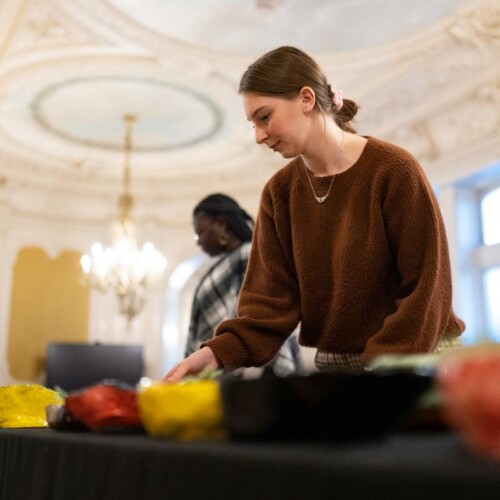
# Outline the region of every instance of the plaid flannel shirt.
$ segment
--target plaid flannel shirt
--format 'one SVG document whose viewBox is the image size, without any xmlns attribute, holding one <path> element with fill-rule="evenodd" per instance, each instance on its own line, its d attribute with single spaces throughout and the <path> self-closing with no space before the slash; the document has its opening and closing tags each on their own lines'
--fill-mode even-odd
<svg viewBox="0 0 500 500">
<path fill-rule="evenodd" d="M 236 249 L 223 255 L 212 265 L 201 279 L 194 293 L 187 343 L 185 353 L 186 357 L 197 350 L 203 342 L 211 338 L 218 324 L 226 319 L 236 317 L 239 292 L 242 285 L 248 262 L 251 245 L 250 241 L 241 245 Z M 297 372 L 302 372 L 304 368 L 295 334 L 288 338 L 272 361 L 268 364 L 278 376 L 285 376 Z"/>
</svg>

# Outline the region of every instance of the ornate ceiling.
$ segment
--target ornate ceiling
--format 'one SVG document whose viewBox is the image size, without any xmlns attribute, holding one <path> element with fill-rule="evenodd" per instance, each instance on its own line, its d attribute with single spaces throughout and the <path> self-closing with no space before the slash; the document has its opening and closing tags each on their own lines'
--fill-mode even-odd
<svg viewBox="0 0 500 500">
<path fill-rule="evenodd" d="M 65 217 L 68 221 L 99 222 L 114 212 L 109 200 L 116 198 L 120 189 L 123 164 L 123 115 L 130 112 L 139 118 L 133 134 L 132 185 L 142 217 L 160 227 L 187 224 L 192 206 L 204 195 L 214 190 L 231 193 L 253 210 L 263 183 L 285 161 L 253 143 L 252 131 L 244 120 L 237 91 L 239 76 L 251 61 L 268 49 L 285 44 L 297 45 L 315 55 L 334 84 L 364 107 L 358 125 L 359 131 L 397 142 L 417 155 L 436 182 L 448 180 L 459 163 L 467 171 L 500 158 L 500 6 L 490 0 L 238 0 L 189 0 L 0 0 L 0 205 L 5 213 L 21 216 Z"/>
</svg>

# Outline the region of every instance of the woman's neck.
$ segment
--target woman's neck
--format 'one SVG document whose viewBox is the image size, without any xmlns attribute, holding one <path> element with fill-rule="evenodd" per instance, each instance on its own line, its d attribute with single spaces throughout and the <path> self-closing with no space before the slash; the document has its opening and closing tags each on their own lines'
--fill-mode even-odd
<svg viewBox="0 0 500 500">
<path fill-rule="evenodd" d="M 319 130 L 316 130 L 313 137 L 317 138 L 309 142 L 310 146 L 301 155 L 303 161 L 310 172 L 314 175 L 320 177 L 329 176 L 341 173 L 347 170 L 357 161 L 366 143 L 366 139 L 358 135 L 343 131 L 333 121 L 327 120 L 320 124 Z"/>
<path fill-rule="evenodd" d="M 231 238 L 228 242 L 228 243 L 225 250 L 227 252 L 231 252 L 241 246 L 243 242 L 240 240 L 236 238 Z"/>
</svg>

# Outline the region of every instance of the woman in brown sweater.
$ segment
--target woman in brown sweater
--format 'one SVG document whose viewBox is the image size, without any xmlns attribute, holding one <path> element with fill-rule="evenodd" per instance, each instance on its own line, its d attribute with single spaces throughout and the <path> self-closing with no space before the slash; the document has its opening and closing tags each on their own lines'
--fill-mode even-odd
<svg viewBox="0 0 500 500">
<path fill-rule="evenodd" d="M 250 66 L 242 76 L 239 89 L 247 118 L 254 125 L 256 141 L 293 160 L 273 176 L 263 190 L 248 269 L 239 300 L 238 317 L 220 323 L 213 338 L 168 373 L 164 379 L 175 381 L 206 367 L 230 370 L 243 366 L 259 366 L 269 362 L 300 320 L 301 324 L 299 343 L 317 348 L 316 365 L 321 369 L 360 366 L 379 354 L 423 353 L 442 350 L 457 344 L 465 324 L 453 314 L 450 264 L 444 224 L 434 193 L 416 159 L 403 149 L 377 139 L 357 135 L 350 123 L 358 109 L 357 104 L 332 89 L 320 68 L 308 55 L 293 47 L 282 47 L 265 54 Z"/>
</svg>

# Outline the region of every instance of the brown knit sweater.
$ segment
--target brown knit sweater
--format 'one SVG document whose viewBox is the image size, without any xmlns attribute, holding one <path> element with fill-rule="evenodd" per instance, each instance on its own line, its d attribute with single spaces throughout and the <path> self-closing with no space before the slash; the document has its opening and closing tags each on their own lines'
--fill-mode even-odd
<svg viewBox="0 0 500 500">
<path fill-rule="evenodd" d="M 222 365 L 228 369 L 243 366 L 262 365 L 270 360 L 290 333 L 301 322 L 300 343 L 326 352 L 362 354 L 362 362 L 382 353 L 415 353 L 432 351 L 443 334 L 459 335 L 464 329 L 464 323 L 454 315 L 451 307 L 452 297 L 451 274 L 445 229 L 437 201 L 421 167 L 409 153 L 394 145 L 369 137 L 363 153 L 353 166 L 335 177 L 330 195 L 322 205 L 313 196 L 302 160 L 299 156 L 275 174 L 266 185 L 263 191 L 250 259 L 238 306 L 238 318 L 222 322 L 216 330 L 216 336 L 204 344 L 211 348 Z M 321 196 L 327 192 L 332 177 L 311 177 L 316 193 Z"/>
</svg>

